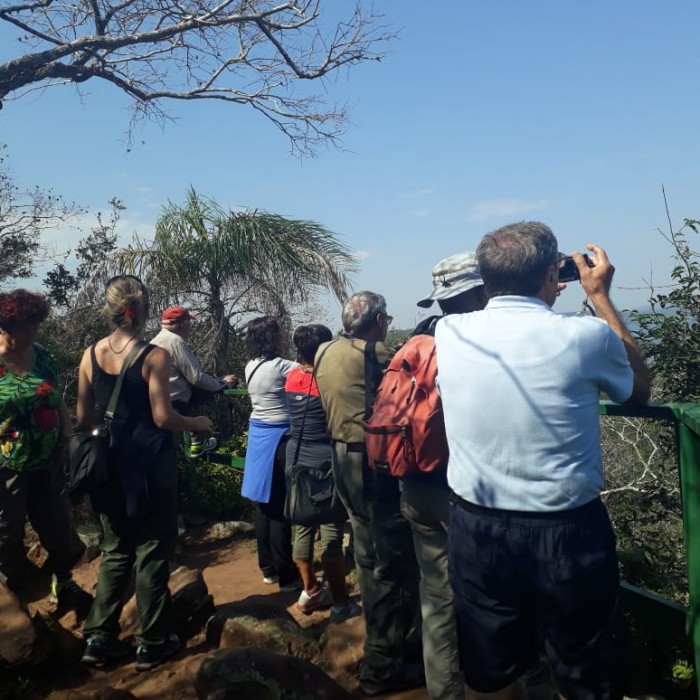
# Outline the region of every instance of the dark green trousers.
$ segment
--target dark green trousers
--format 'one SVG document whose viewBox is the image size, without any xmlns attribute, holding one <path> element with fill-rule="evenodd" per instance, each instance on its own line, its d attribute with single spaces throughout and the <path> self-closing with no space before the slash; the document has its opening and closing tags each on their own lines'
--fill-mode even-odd
<svg viewBox="0 0 700 700">
<path fill-rule="evenodd" d="M 120 633 L 119 619 L 132 572 L 135 576 L 135 593 L 140 622 L 136 637 L 137 643 L 145 645 L 157 645 L 167 640 L 173 630 L 170 613 L 169 572 L 168 561 L 174 550 L 177 538 L 178 491 L 178 473 L 174 449 L 169 449 L 159 455 L 149 466 L 149 501 L 147 513 L 144 517 L 131 518 L 127 516 L 121 499 L 115 498 L 112 504 L 105 506 L 101 519 L 103 530 L 102 552 L 95 600 L 84 626 L 84 636 L 101 635 L 115 637 Z"/>
<path fill-rule="evenodd" d="M 62 462 L 57 454 L 55 460 L 44 469 L 33 471 L 17 471 L 7 468 L 0 468 L 0 578 L 5 578 L 10 588 L 21 589 L 28 569 L 24 547 L 24 535 L 25 523 L 28 518 L 39 537 L 41 544 L 50 556 L 45 567 L 61 580 L 70 578 L 70 570 L 82 554 L 85 548 L 75 532 L 70 505 L 64 492 L 65 482 Z"/>
<path fill-rule="evenodd" d="M 348 512 L 354 535 L 354 553 L 366 628 L 363 662 L 360 673 L 360 679 L 380 682 L 401 677 L 406 659 L 406 639 L 416 623 L 420 624 L 418 587 L 419 575 L 410 526 L 400 511 L 398 481 L 392 477 L 375 479 L 375 472 L 368 473 L 362 452 L 348 451 L 347 444 L 336 442 L 333 453 L 333 470 L 336 489 Z"/>
</svg>

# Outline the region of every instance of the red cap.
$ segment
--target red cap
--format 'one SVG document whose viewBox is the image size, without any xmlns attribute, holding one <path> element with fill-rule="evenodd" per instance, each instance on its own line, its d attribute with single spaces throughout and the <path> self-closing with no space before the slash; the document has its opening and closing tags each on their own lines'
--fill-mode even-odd
<svg viewBox="0 0 700 700">
<path fill-rule="evenodd" d="M 196 317 L 191 314 L 184 306 L 171 306 L 165 309 L 161 315 L 162 325 L 165 326 L 172 326 L 186 320 L 194 320 Z"/>
</svg>

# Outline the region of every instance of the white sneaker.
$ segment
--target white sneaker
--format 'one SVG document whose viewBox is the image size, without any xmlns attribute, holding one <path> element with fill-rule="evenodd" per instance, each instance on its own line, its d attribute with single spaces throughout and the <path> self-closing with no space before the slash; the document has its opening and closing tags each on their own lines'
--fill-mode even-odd
<svg viewBox="0 0 700 700">
<path fill-rule="evenodd" d="M 263 583 L 267 585 L 271 585 L 276 583 L 279 581 L 279 577 L 277 575 L 274 575 L 270 576 L 264 576 L 263 579 Z"/>
<path fill-rule="evenodd" d="M 333 602 L 333 597 L 331 592 L 328 588 L 322 587 L 315 593 L 309 595 L 305 590 L 301 592 L 300 596 L 296 604 L 296 608 L 301 612 L 305 614 L 309 614 L 313 611 L 320 608 L 326 608 L 331 606 Z"/>
</svg>

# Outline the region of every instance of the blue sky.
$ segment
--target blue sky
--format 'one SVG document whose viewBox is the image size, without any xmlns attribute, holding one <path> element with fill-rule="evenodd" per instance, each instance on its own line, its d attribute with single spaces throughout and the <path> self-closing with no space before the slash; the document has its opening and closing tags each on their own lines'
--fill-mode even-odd
<svg viewBox="0 0 700 700">
<path fill-rule="evenodd" d="M 302 160 L 290 154 L 287 139 L 257 113 L 242 107 L 211 104 L 170 104 L 173 123 L 143 125 L 130 152 L 124 137 L 129 122 L 128 101 L 113 88 L 89 82 L 80 87 L 53 88 L 6 103 L 0 114 L 0 142 L 8 143 L 12 169 L 19 184 L 47 186 L 95 211 L 116 195 L 127 204 L 122 231 L 148 237 L 164 203 L 183 200 L 190 185 L 228 207 L 250 207 L 318 221 L 334 231 L 362 260 L 353 287 L 384 292 L 397 326 L 408 327 L 424 315 L 414 304 L 431 289 L 430 267 L 441 258 L 461 250 L 474 249 L 483 233 L 519 219 L 538 219 L 550 224 L 567 253 L 592 241 L 605 247 L 617 269 L 612 297 L 621 309 L 642 305 L 649 294 L 645 283 L 668 284 L 671 251 L 655 229 L 667 227 L 661 188 L 664 183 L 674 223 L 699 216 L 700 161 L 697 29 L 700 25 L 698 0 L 590 2 L 501 0 L 431 3 L 415 0 L 377 0 L 374 8 L 399 35 L 382 62 L 354 68 L 327 86 L 330 97 L 351 103 L 351 124 L 340 150 L 322 150 L 316 158 Z M 566 312 L 578 308 L 583 296 L 574 284 L 563 295 L 557 308 Z M 0 61 L 14 56 L 8 29 L 0 28 Z M 72 232 L 56 241 L 63 249 L 85 234 Z M 330 318 L 337 317 L 338 305 L 329 303 Z"/>
</svg>

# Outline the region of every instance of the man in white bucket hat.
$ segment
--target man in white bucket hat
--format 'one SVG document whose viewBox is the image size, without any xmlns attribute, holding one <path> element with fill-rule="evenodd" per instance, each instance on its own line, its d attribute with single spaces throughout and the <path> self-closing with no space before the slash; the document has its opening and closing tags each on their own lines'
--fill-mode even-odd
<svg viewBox="0 0 700 700">
<path fill-rule="evenodd" d="M 402 478 L 401 512 L 411 525 L 417 561 L 421 570 L 420 594 L 423 625 L 423 652 L 427 689 L 431 698 L 446 700 L 464 699 L 464 680 L 460 672 L 452 589 L 449 581 L 447 561 L 450 490 L 447 483 L 447 468 L 448 454 L 445 450 L 444 463 L 436 471 L 411 475 Z M 432 269 L 433 292 L 418 302 L 418 307 L 429 308 L 436 300 L 443 315 L 466 313 L 483 309 L 486 303 L 486 295 L 477 260 L 474 252 L 461 252 L 439 261 Z M 436 323 L 442 316 L 435 315 L 423 320 L 412 335 L 433 335 Z"/>
</svg>

